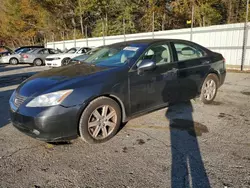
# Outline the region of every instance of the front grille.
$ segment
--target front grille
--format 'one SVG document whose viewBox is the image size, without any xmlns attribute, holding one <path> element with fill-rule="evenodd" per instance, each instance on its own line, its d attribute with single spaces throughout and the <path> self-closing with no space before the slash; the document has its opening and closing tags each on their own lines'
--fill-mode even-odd
<svg viewBox="0 0 250 188">
<path fill-rule="evenodd" d="M 46 61 L 53 61 L 55 59 L 53 58 L 46 58 Z"/>
<path fill-rule="evenodd" d="M 14 100 L 14 104 L 17 108 L 28 98 L 23 96 L 22 96 L 17 93 L 16 92 Z"/>
</svg>

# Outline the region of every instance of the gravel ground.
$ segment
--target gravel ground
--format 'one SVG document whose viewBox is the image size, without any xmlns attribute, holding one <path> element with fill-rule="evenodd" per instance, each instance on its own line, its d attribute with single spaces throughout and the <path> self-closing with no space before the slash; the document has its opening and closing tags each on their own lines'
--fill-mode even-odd
<svg viewBox="0 0 250 188">
<path fill-rule="evenodd" d="M 220 89 L 213 105 L 204 105 L 198 100 L 193 100 L 189 103 L 184 103 L 151 113 L 128 122 L 117 135 L 107 143 L 96 145 L 85 144 L 80 138 L 67 143 L 50 144 L 39 141 L 22 134 L 10 124 L 8 112 L 8 100 L 12 92 L 22 80 L 38 71 L 46 69 L 45 67 L 32 67 L 25 65 L 17 66 L 0 66 L 0 73 L 0 188 L 10 187 L 25 188 L 33 187 L 37 188 L 50 187 L 80 187 L 84 188 L 105 187 L 131 187 L 151 188 L 156 187 L 217 187 L 250 187 L 250 79 L 250 74 L 228 73 L 225 83 Z"/>
</svg>

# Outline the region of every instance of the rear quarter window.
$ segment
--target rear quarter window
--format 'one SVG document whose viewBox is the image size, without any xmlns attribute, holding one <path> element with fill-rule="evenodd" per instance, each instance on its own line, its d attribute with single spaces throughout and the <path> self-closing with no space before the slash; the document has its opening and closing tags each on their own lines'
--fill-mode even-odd
<svg viewBox="0 0 250 188">
<path fill-rule="evenodd" d="M 179 61 L 189 60 L 199 58 L 206 56 L 206 53 L 202 50 L 197 47 L 196 47 L 192 45 L 181 43 L 174 43 L 174 46 L 176 50 L 177 56 Z"/>
</svg>

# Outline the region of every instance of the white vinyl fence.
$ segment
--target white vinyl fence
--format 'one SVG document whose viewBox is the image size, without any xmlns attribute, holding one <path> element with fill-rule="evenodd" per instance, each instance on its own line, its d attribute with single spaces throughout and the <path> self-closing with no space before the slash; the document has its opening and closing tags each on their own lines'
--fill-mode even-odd
<svg viewBox="0 0 250 188">
<path fill-rule="evenodd" d="M 239 69 L 241 65 L 242 59 L 243 46 L 244 30 L 244 23 L 237 23 L 239 24 L 216 25 L 217 26 L 202 27 L 194 28 L 192 34 L 192 41 L 197 43 L 210 49 L 213 51 L 221 53 L 225 57 L 226 61 L 228 67 Z M 179 29 L 177 30 L 172 30 L 142 33 L 122 35 L 102 37 L 84 39 L 72 40 L 53 42 L 48 42 L 47 47 L 63 49 L 67 48 L 68 49 L 72 47 L 85 47 L 83 46 L 94 47 L 101 46 L 123 41 L 135 40 L 140 39 L 162 38 L 169 39 L 167 38 L 190 40 L 191 36 L 191 29 Z M 244 66 L 244 70 L 250 69 L 250 34 L 248 29 L 248 39 L 246 42 L 247 46 L 246 50 Z"/>
</svg>

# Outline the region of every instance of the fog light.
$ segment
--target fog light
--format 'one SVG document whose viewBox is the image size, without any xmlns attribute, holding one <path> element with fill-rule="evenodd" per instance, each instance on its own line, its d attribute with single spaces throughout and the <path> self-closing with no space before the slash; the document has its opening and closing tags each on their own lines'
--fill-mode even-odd
<svg viewBox="0 0 250 188">
<path fill-rule="evenodd" d="M 33 129 L 33 131 L 32 132 L 37 135 L 39 135 L 41 133 L 37 130 Z"/>
</svg>

